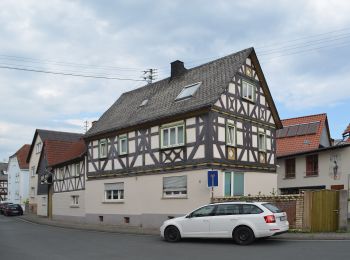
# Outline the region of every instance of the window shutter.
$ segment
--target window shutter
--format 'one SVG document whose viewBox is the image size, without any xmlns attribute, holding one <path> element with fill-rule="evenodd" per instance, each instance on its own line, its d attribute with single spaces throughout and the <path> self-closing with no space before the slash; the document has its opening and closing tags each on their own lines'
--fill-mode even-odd
<svg viewBox="0 0 350 260">
<path fill-rule="evenodd" d="M 313 168 L 312 157 L 308 156 L 307 158 L 306 156 L 306 175 L 311 175 L 313 170 Z"/>
<path fill-rule="evenodd" d="M 170 191 L 168 190 L 175 191 L 179 191 L 186 190 L 187 186 L 187 177 L 185 176 L 175 176 L 173 177 L 164 177 L 163 180 L 163 190 L 166 191 Z"/>
<path fill-rule="evenodd" d="M 124 188 L 124 183 L 107 183 L 109 184 L 105 184 L 105 190 L 123 190 Z"/>
</svg>

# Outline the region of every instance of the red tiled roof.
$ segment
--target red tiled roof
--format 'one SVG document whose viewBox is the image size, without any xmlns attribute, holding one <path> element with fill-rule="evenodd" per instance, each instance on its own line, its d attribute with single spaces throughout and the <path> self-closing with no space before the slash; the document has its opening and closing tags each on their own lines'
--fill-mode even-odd
<svg viewBox="0 0 350 260">
<path fill-rule="evenodd" d="M 63 141 L 47 140 L 44 142 L 44 146 L 45 152 L 47 158 L 48 166 L 51 166 L 66 162 L 80 157 L 84 154 L 85 150 L 85 142 L 81 139 L 77 141 Z"/>
<path fill-rule="evenodd" d="M 349 133 L 350 133 L 350 123 L 345 130 L 344 129 L 343 135 Z"/>
<path fill-rule="evenodd" d="M 327 114 L 318 114 L 314 115 L 293 118 L 282 120 L 283 127 L 301 124 L 306 124 L 314 122 L 320 122 L 318 128 L 314 134 L 301 135 L 282 137 L 277 137 L 276 139 L 277 157 L 313 150 L 320 148 L 320 142 L 323 129 L 326 127 L 328 128 L 327 118 Z"/>
<path fill-rule="evenodd" d="M 17 158 L 20 170 L 21 169 L 29 169 L 29 163 L 26 162 L 26 159 L 29 153 L 30 147 L 29 143 L 24 145 L 14 154 L 18 157 Z"/>
</svg>

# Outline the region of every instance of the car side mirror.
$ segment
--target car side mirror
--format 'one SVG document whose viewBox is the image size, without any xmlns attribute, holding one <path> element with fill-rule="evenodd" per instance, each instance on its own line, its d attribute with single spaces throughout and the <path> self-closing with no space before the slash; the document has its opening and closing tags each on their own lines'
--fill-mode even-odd
<svg viewBox="0 0 350 260">
<path fill-rule="evenodd" d="M 192 214 L 189 214 L 185 217 L 188 218 L 192 218 Z"/>
</svg>

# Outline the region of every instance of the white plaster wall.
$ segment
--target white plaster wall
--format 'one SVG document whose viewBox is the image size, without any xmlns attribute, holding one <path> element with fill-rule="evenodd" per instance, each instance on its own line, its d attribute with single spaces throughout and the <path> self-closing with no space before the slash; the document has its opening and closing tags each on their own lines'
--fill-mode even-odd
<svg viewBox="0 0 350 260">
<path fill-rule="evenodd" d="M 57 215 L 62 216 L 85 216 L 85 193 L 84 189 L 79 191 L 65 192 L 59 193 L 55 193 L 53 194 L 52 203 L 53 208 L 52 209 L 53 216 Z M 73 206 L 72 203 L 72 195 L 79 196 L 79 205 L 77 206 Z"/>
<path fill-rule="evenodd" d="M 210 202 L 210 191 L 207 185 L 207 170 L 196 170 L 198 171 L 181 172 L 177 173 L 143 176 L 108 179 L 104 180 L 91 180 L 86 182 L 86 214 L 97 214 L 99 213 L 108 214 L 182 214 L 188 213 L 195 208 Z M 187 198 L 169 199 L 171 198 L 163 198 L 163 177 L 174 176 L 182 176 L 187 175 L 187 188 L 188 194 Z M 124 203 L 104 203 L 104 183 L 112 183 L 115 182 L 124 182 Z"/>
<path fill-rule="evenodd" d="M 263 195 L 271 195 L 271 193 L 277 193 L 277 174 L 273 172 L 245 172 L 244 175 L 244 195 L 246 196 L 250 194 L 251 195 L 258 195 L 259 193 Z"/>
<path fill-rule="evenodd" d="M 285 179 L 285 159 L 277 159 L 277 165 L 280 165 L 277 169 L 278 175 L 278 188 L 300 187 L 311 186 L 317 186 L 326 185 L 326 189 L 330 189 L 332 185 L 344 185 L 344 189 L 348 189 L 348 185 L 350 170 L 350 147 L 345 147 L 345 148 L 320 152 L 318 160 L 319 166 L 319 175 L 316 177 L 305 177 L 306 167 L 306 162 L 305 155 L 303 155 L 296 157 L 296 175 L 295 179 Z M 331 178 L 330 169 L 330 156 L 334 154 L 338 154 L 341 158 L 339 171 L 340 175 L 340 179 L 336 180 Z"/>
<path fill-rule="evenodd" d="M 47 216 L 48 212 L 47 211 L 47 206 L 48 200 L 47 195 L 38 195 L 37 198 L 37 215 L 42 216 Z"/>
<path fill-rule="evenodd" d="M 16 191 L 19 191 L 19 186 L 17 182 L 16 184 L 16 174 L 20 171 L 17 159 L 17 157 L 13 157 L 9 159 L 7 171 L 8 177 L 8 188 L 7 201 L 10 202 L 15 203 L 19 203 L 19 200 L 16 199 Z"/>
<path fill-rule="evenodd" d="M 118 178 L 102 180 L 93 180 L 87 181 L 86 186 L 85 202 L 86 214 L 128 214 L 132 215 L 145 214 L 185 214 L 200 206 L 210 202 L 211 194 L 211 189 L 207 187 L 207 170 L 196 170 L 198 171 L 181 172 L 169 174 L 164 174 L 145 176 Z M 260 192 L 262 194 L 268 195 L 277 190 L 277 174 L 273 173 L 251 172 L 246 172 L 244 175 L 244 195 L 256 195 Z M 187 198 L 180 198 L 176 199 L 164 198 L 162 193 L 163 177 L 174 176 L 182 176 L 187 175 L 187 190 L 188 194 Z M 104 200 L 104 183 L 112 183 L 115 182 L 124 182 L 124 194 L 125 198 L 123 203 L 106 203 Z M 224 194 L 224 172 L 219 171 L 219 186 L 214 188 L 214 196 L 222 197 Z M 67 206 L 67 198 L 65 198 Z"/>
<path fill-rule="evenodd" d="M 331 146 L 330 145 L 330 143 L 328 138 L 327 129 L 328 128 L 324 127 L 321 135 L 320 144 L 325 147 Z"/>
<path fill-rule="evenodd" d="M 29 176 L 29 193 L 30 191 L 29 202 L 31 204 L 35 204 L 38 202 L 36 192 L 37 194 L 37 190 L 38 176 L 36 173 L 35 176 Z M 35 167 L 35 171 L 37 170 L 38 166 L 38 164 L 41 152 L 40 153 L 36 153 L 36 146 L 39 142 L 42 143 L 42 141 L 39 135 L 37 135 L 37 137 L 34 143 L 34 145 L 30 159 L 29 166 L 29 171 L 31 171 L 31 169 L 34 165 Z M 35 189 L 35 195 L 31 194 L 31 187 L 34 187 Z"/>
</svg>

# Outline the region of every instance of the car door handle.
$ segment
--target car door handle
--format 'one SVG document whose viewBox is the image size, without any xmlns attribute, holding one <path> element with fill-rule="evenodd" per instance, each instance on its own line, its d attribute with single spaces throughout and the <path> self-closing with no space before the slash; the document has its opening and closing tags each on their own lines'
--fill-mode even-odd
<svg viewBox="0 0 350 260">
<path fill-rule="evenodd" d="M 203 222 L 209 222 L 209 220 L 205 219 L 204 218 Z"/>
</svg>

